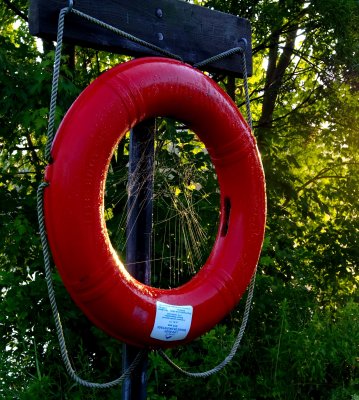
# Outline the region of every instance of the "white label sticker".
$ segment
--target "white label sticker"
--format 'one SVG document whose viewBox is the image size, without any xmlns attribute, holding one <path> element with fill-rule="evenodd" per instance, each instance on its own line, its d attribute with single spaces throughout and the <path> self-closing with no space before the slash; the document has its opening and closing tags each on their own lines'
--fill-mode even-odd
<svg viewBox="0 0 359 400">
<path fill-rule="evenodd" d="M 185 338 L 190 330 L 193 312 L 193 306 L 182 306 L 172 305 L 161 302 L 156 302 L 156 313 L 154 325 L 150 336 L 153 338 L 164 341 L 172 341 L 181 340 Z"/>
</svg>

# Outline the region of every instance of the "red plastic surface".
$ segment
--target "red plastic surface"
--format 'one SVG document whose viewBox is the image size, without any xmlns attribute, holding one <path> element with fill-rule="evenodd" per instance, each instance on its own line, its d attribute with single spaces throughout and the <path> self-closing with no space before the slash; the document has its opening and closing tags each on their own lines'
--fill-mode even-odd
<svg viewBox="0 0 359 400">
<path fill-rule="evenodd" d="M 237 304 L 249 283 L 257 264 L 263 240 L 266 211 L 265 184 L 262 167 L 255 141 L 246 123 L 234 103 L 214 82 L 202 73 L 183 63 L 161 58 L 145 58 L 119 65 L 100 76 L 78 97 L 64 118 L 56 135 L 51 154 L 53 161 L 47 168 L 45 178 L 50 184 L 45 191 L 45 219 L 49 242 L 55 263 L 66 287 L 74 300 L 90 320 L 109 334 L 127 343 L 141 347 L 170 347 L 193 340 L 213 327 Z M 119 141 L 137 122 L 156 116 L 168 116 L 187 123 L 206 145 L 217 172 L 221 195 L 221 214 L 218 234 L 211 253 L 206 263 L 192 279 L 182 286 L 169 290 L 150 287 L 140 283 L 129 275 L 110 243 L 104 219 L 104 190 L 108 167 L 114 150 Z M 193 305 L 193 317 L 188 335 L 184 340 L 167 342 L 150 337 L 155 318 L 157 301 L 175 305 Z M 230 201 L 229 221 L 225 221 L 224 205 Z"/>
</svg>

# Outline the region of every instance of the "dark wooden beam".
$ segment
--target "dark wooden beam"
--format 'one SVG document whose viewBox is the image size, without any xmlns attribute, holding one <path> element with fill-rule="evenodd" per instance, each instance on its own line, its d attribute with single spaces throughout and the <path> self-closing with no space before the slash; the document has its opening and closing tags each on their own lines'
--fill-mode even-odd
<svg viewBox="0 0 359 400">
<path fill-rule="evenodd" d="M 248 75 L 252 74 L 251 37 L 250 24 L 248 20 L 178 0 L 104 0 L 100 1 L 82 0 L 74 0 L 74 8 L 153 44 L 161 48 L 178 55 L 186 62 L 192 65 L 225 51 L 242 45 L 241 38 L 245 38 L 247 42 L 246 56 Z M 159 54 L 123 38 L 105 29 L 91 23 L 70 12 L 65 19 L 64 41 L 69 43 L 122 54 L 137 56 L 147 56 Z M 57 20 L 60 10 L 68 5 L 67 0 L 31 0 L 29 12 L 29 26 L 31 34 L 48 40 L 56 40 Z M 242 66 L 240 60 L 240 56 L 236 54 L 212 64 L 204 69 L 216 72 L 238 76 L 242 77 Z"/>
</svg>

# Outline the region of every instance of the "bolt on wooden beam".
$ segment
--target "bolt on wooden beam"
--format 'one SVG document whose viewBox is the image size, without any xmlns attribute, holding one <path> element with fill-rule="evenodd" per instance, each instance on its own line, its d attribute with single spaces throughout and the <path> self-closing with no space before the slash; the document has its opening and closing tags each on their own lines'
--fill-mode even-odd
<svg viewBox="0 0 359 400">
<path fill-rule="evenodd" d="M 249 21 L 243 18 L 195 5 L 179 0 L 158 0 L 154 1 L 140 0 L 104 0 L 100 1 L 74 0 L 74 8 L 106 23 L 179 56 L 186 62 L 192 65 L 228 50 L 243 45 L 243 38 L 247 40 L 246 59 L 248 75 L 252 75 L 251 29 Z M 159 56 L 156 52 L 119 36 L 70 12 L 65 19 L 64 41 L 70 43 L 86 47 L 139 57 L 146 56 Z M 57 26 L 57 21 L 60 10 L 67 6 L 68 2 L 64 0 L 31 0 L 29 11 L 29 26 L 31 35 L 50 40 L 56 40 Z M 242 69 L 241 58 L 239 54 L 235 54 L 202 68 L 210 71 L 242 77 Z"/>
</svg>

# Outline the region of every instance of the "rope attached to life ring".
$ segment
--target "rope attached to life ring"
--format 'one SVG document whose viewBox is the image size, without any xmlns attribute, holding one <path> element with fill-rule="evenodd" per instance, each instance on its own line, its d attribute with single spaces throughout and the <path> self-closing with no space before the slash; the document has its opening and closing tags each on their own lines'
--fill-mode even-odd
<svg viewBox="0 0 359 400">
<path fill-rule="evenodd" d="M 43 198 L 43 192 L 48 183 L 43 183 L 39 186 L 38 193 L 38 214 L 41 238 L 44 256 L 46 279 L 52 311 L 54 316 L 57 334 L 59 341 L 61 353 L 67 371 L 74 381 L 84 386 L 94 388 L 109 388 L 122 382 L 136 367 L 141 358 L 143 353 L 140 353 L 130 367 L 122 376 L 115 380 L 110 382 L 101 384 L 90 382 L 78 377 L 71 365 L 66 348 L 65 340 L 57 307 L 51 275 L 51 265 L 49 248 L 47 240 L 44 221 Z M 101 22 L 76 10 L 71 5 L 60 10 L 58 25 L 57 43 L 55 55 L 52 86 L 49 117 L 48 131 L 48 139 L 46 147 L 46 158 L 50 160 L 50 153 L 52 144 L 54 137 L 54 127 L 56 103 L 61 59 L 61 52 L 64 27 L 64 20 L 67 13 L 72 12 L 102 26 L 139 43 L 137 39 L 115 28 Z M 197 377 L 207 377 L 217 372 L 230 362 L 238 348 L 244 332 L 248 319 L 253 294 L 255 277 L 254 273 L 249 287 L 243 320 L 240 329 L 239 333 L 229 354 L 222 363 L 208 371 L 201 373 L 193 373 L 185 371 L 176 365 L 162 350 L 158 350 L 159 354 L 171 365 L 177 370 L 188 376 Z M 249 98 L 244 48 L 239 47 L 228 51 L 216 56 L 216 60 L 220 59 L 235 53 L 240 53 L 243 65 L 244 84 L 246 99 L 248 125 L 252 126 Z M 163 50 L 159 48 L 154 49 L 153 45 L 143 42 L 142 44 L 166 55 L 169 57 L 178 58 L 177 56 L 169 53 L 165 54 Z M 203 66 L 213 61 L 213 57 L 200 63 L 196 66 Z"/>
</svg>

